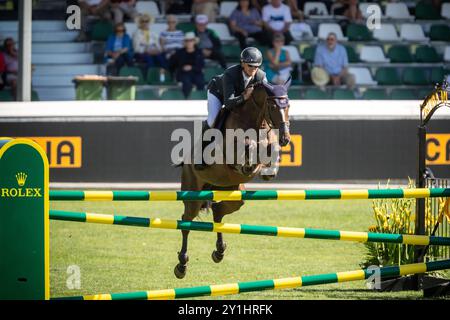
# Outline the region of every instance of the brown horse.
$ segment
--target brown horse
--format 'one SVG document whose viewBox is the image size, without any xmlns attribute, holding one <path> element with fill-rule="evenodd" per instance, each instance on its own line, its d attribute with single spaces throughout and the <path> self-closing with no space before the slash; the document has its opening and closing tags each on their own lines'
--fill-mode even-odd
<svg viewBox="0 0 450 320">
<path fill-rule="evenodd" d="M 199 171 L 194 168 L 193 161 L 187 161 L 182 165 L 181 190 L 186 191 L 215 190 L 243 190 L 243 184 L 251 180 L 260 173 L 263 168 L 269 165 L 261 163 L 260 159 L 250 162 L 248 155 L 249 147 L 256 145 L 266 147 L 272 150 L 274 145 L 286 146 L 290 140 L 288 111 L 289 107 L 289 101 L 287 95 L 287 90 L 290 81 L 283 85 L 270 85 L 266 83 L 256 84 L 251 96 L 243 105 L 232 110 L 226 118 L 221 128 L 222 134 L 228 129 L 253 129 L 257 131 L 264 128 L 268 132 L 266 141 L 245 141 L 245 162 L 240 164 L 217 164 L 212 164 L 204 170 Z M 220 223 L 225 215 L 235 212 L 245 203 L 241 201 L 223 201 L 211 203 L 214 223 Z M 174 272 L 177 278 L 183 278 L 186 273 L 188 258 L 187 251 L 189 231 L 182 230 L 182 247 L 178 255 L 179 262 L 175 267 Z M 204 201 L 184 201 L 184 213 L 181 220 L 191 221 L 198 215 L 201 208 L 206 205 Z M 216 246 L 212 254 L 212 260 L 218 264 L 223 258 L 226 247 L 222 234 L 218 232 Z M 279 129 L 278 140 L 273 129 Z M 226 135 L 224 135 L 223 144 L 226 144 Z M 276 173 L 268 177 L 273 178 Z M 277 158 L 277 166 L 279 158 Z"/>
</svg>

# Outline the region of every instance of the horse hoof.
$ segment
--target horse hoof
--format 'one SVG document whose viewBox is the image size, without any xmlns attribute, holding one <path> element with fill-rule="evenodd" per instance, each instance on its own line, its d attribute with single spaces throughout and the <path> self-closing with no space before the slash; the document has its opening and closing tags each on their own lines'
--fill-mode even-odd
<svg viewBox="0 0 450 320">
<path fill-rule="evenodd" d="M 219 263 L 223 260 L 224 254 L 219 252 L 215 250 L 214 250 L 211 255 L 212 259 L 215 263 Z"/>
<path fill-rule="evenodd" d="M 174 269 L 174 273 L 177 278 L 179 279 L 183 279 L 185 276 L 186 275 L 186 271 L 187 267 L 179 264 L 177 264 Z"/>
</svg>

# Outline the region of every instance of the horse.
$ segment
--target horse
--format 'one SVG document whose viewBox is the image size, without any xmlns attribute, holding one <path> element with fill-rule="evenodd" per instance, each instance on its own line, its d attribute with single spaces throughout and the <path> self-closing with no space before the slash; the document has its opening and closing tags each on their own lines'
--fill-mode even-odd
<svg viewBox="0 0 450 320">
<path fill-rule="evenodd" d="M 267 141 L 252 141 L 246 140 L 245 149 L 246 154 L 244 163 L 238 164 L 214 163 L 203 170 L 196 170 L 191 160 L 182 162 L 181 185 L 181 191 L 222 190 L 244 190 L 243 184 L 251 180 L 267 167 L 267 163 L 261 163 L 260 158 L 250 164 L 248 155 L 249 149 L 256 144 L 262 147 L 266 147 L 271 150 L 279 150 L 279 146 L 285 146 L 290 142 L 289 121 L 289 102 L 287 91 L 290 84 L 290 78 L 284 85 L 271 85 L 265 82 L 257 83 L 251 96 L 244 104 L 229 111 L 226 117 L 219 115 L 223 119 L 220 132 L 224 133 L 228 129 L 252 129 L 256 130 L 265 129 L 267 133 Z M 226 201 L 214 202 L 210 205 L 215 223 L 220 223 L 225 215 L 236 212 L 245 202 L 241 201 Z M 189 258 L 187 252 L 189 230 L 182 230 L 182 246 L 178 256 L 179 263 L 175 266 L 174 271 L 175 276 L 180 279 L 185 277 Z M 190 221 L 196 218 L 202 208 L 206 205 L 205 201 L 184 201 L 184 212 L 181 220 Z M 217 233 L 216 249 L 212 253 L 212 260 L 217 263 L 222 261 L 226 247 L 222 233 Z M 276 163 L 276 170 L 261 176 L 266 180 L 276 177 L 279 160 L 278 156 Z M 279 133 L 277 142 L 277 136 L 273 129 L 278 129 Z M 220 113 L 227 112 L 224 107 Z M 226 141 L 226 136 L 222 141 Z M 278 149 L 273 148 L 278 145 Z M 190 155 L 192 160 L 192 151 Z"/>
</svg>

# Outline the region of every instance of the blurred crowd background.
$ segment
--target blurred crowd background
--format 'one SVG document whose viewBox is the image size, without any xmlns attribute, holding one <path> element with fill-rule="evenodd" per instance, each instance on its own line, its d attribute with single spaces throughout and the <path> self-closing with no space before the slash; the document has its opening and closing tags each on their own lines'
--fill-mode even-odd
<svg viewBox="0 0 450 320">
<path fill-rule="evenodd" d="M 81 0 L 77 1 L 35 0 L 33 6 L 32 64 L 33 68 L 32 87 L 34 100 L 76 100 L 73 78 L 81 75 L 114 76 L 133 76 L 137 78 L 136 100 L 167 100 L 205 99 L 207 82 L 229 66 L 238 63 L 241 50 L 248 46 L 258 47 L 264 55 L 264 68 L 271 83 L 284 83 L 291 75 L 293 80 L 289 92 L 290 99 L 421 99 L 428 94 L 435 84 L 447 78 L 450 70 L 450 2 L 435 0 L 409 1 L 385 1 L 331 0 L 318 2 L 297 0 L 245 0 L 235 1 L 201 0 L 182 1 L 106 0 Z M 18 1 L 0 0 L 0 101 L 11 101 L 15 99 L 18 68 L 17 45 L 18 34 L 17 13 Z M 70 30 L 66 23 L 70 15 L 65 11 L 72 4 L 81 8 L 80 30 Z"/>
</svg>

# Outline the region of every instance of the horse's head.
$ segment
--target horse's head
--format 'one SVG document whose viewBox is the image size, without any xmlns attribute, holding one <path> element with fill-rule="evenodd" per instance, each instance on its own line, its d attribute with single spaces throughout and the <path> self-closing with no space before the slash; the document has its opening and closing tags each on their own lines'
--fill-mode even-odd
<svg viewBox="0 0 450 320">
<path fill-rule="evenodd" d="M 282 146 L 286 146 L 290 142 L 289 121 L 289 101 L 287 92 L 291 82 L 291 77 L 284 84 L 280 85 L 274 85 L 264 82 L 258 85 L 263 88 L 266 94 L 265 100 L 267 111 L 267 121 L 271 122 L 275 129 L 279 129 L 279 144 Z"/>
</svg>

